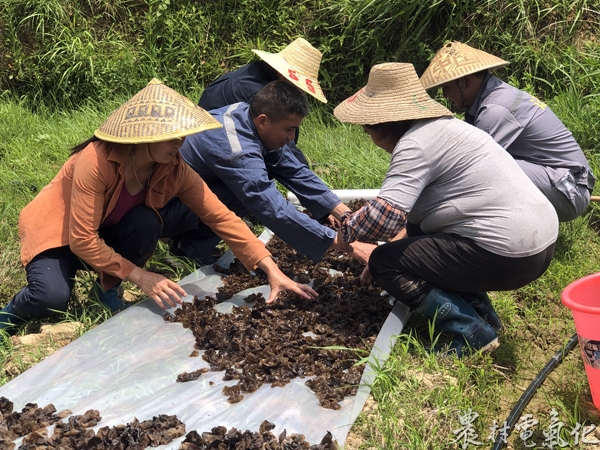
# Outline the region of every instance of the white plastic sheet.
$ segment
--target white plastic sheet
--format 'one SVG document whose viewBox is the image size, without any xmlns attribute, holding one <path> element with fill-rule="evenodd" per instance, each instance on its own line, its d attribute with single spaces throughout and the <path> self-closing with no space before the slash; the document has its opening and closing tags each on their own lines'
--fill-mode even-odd
<svg viewBox="0 0 600 450">
<path fill-rule="evenodd" d="M 37 403 L 41 408 L 52 402 L 58 410 L 69 409 L 75 414 L 81 414 L 90 409 L 98 409 L 103 419 L 96 428 L 128 423 L 136 417 L 141 421 L 160 414 L 175 415 L 186 424 L 186 430 L 208 431 L 215 426 L 257 431 L 261 422 L 267 420 L 277 425 L 273 431 L 276 435 L 286 429 L 288 433 L 302 433 L 311 444 L 319 441 L 330 430 L 340 445 L 344 443 L 351 426 L 362 409 L 369 393 L 374 374 L 367 364 L 358 394 L 344 399 L 338 412 L 322 408 L 313 392 L 304 384 L 307 379 L 295 379 L 282 389 L 265 385 L 236 404 L 229 404 L 221 391 L 225 385 L 235 385 L 237 380 L 223 382 L 223 372 L 208 372 L 194 382 L 179 383 L 175 381 L 178 374 L 209 366 L 201 357 L 190 357 L 194 344 L 192 332 L 178 324 L 163 321 L 164 312 L 150 298 L 114 316 L 0 388 L 0 396 L 8 397 L 19 411 L 28 403 Z M 408 310 L 397 302 L 379 334 L 370 358 L 383 365 L 408 317 Z M 203 296 L 215 293 L 222 284 L 220 275 L 215 273 L 211 267 L 203 267 L 179 282 L 189 295 L 183 301 L 192 301 L 194 295 Z M 243 304 L 243 298 L 258 290 L 268 296 L 268 285 L 242 292 L 217 307 L 224 312 L 235 304 Z M 177 449 L 184 437 L 160 448 Z M 224 264 L 233 257 L 226 254 L 219 263 Z"/>
</svg>

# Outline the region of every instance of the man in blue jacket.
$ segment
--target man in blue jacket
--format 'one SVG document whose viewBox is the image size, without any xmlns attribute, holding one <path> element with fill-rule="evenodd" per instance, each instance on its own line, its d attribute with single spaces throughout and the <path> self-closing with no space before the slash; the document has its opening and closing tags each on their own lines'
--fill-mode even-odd
<svg viewBox="0 0 600 450">
<path fill-rule="evenodd" d="M 465 111 L 465 121 L 491 135 L 516 161 L 520 167 L 554 206 L 560 221 L 569 221 L 583 214 L 589 203 L 595 179 L 583 152 L 567 128 L 545 103 L 527 93 L 508 84 L 491 74 L 489 70 L 503 66 L 509 63 L 497 57 L 459 42 L 450 42 L 439 50 L 421 77 L 421 82 L 426 89 L 442 86 L 443 96 L 448 98 L 458 111 Z"/>
<path fill-rule="evenodd" d="M 250 103 L 237 103 L 211 111 L 212 116 L 223 124 L 223 128 L 189 136 L 180 150 L 183 158 L 204 180 L 221 201 L 240 216 L 250 212 L 263 224 L 297 251 L 317 262 L 328 248 L 340 249 L 350 249 L 339 240 L 336 231 L 318 222 L 330 215 L 339 220 L 349 209 L 337 196 L 330 191 L 321 179 L 297 159 L 289 147 L 302 120 L 309 113 L 309 105 L 305 94 L 293 85 L 285 81 L 274 81 L 256 93 Z M 172 246 L 172 252 L 192 258 L 201 263 L 209 263 L 211 252 L 221 239 L 199 220 L 197 230 L 179 235 Z M 277 189 L 275 182 L 272 177 L 296 195 L 304 207 L 309 210 L 313 218 L 297 210 Z"/>
<path fill-rule="evenodd" d="M 273 53 L 252 49 L 261 59 L 224 74 L 204 89 L 198 104 L 206 110 L 217 109 L 232 104 L 240 102 L 250 103 L 254 94 L 272 81 L 281 80 L 288 81 L 323 103 L 328 103 L 318 82 L 318 73 L 322 56 L 321 52 L 303 38 L 297 38 L 278 53 Z M 299 134 L 299 128 L 294 138 L 294 142 L 288 145 L 302 164 L 308 165 L 306 158 L 300 149 L 296 145 Z"/>
</svg>

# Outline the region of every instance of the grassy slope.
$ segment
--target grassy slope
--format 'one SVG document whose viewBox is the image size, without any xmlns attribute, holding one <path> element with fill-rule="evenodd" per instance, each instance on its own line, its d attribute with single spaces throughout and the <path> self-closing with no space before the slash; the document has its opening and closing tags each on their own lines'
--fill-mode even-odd
<svg viewBox="0 0 600 450">
<path fill-rule="evenodd" d="M 463 361 L 439 359 L 424 352 L 421 342 L 428 339 L 427 325 L 415 318 L 401 338 L 388 365 L 382 369 L 373 389 L 375 404 L 361 415 L 354 430 L 362 448 L 450 448 L 454 439 L 452 431 L 460 427 L 458 414 L 470 408 L 481 415 L 475 425 L 480 441 L 484 441 L 493 420 L 501 422 L 529 382 L 574 331 L 569 311 L 560 304 L 560 293 L 567 283 L 597 270 L 600 241 L 590 222 L 596 218 L 595 206 L 588 215 L 562 226 L 555 259 L 546 274 L 536 282 L 518 291 L 492 294 L 494 301 L 507 329 L 501 340 L 501 347 L 491 355 Z M 88 137 L 118 101 L 90 106 L 74 112 L 32 114 L 17 104 L 5 102 L 0 104 L 0 266 L 0 304 L 4 305 L 24 283 L 24 272 L 19 263 L 16 225 L 19 211 L 53 176 L 67 157 L 69 147 Z M 332 188 L 378 188 L 384 176 L 389 156 L 371 144 L 359 127 L 342 125 L 316 110 L 306 121 L 301 130 L 300 144 L 318 173 Z M 544 427 L 553 406 L 567 426 L 572 427 L 577 422 L 599 422 L 585 403 L 590 397 L 578 351 L 574 351 L 544 385 L 528 409 Z M 89 326 L 104 319 L 108 314 L 85 299 L 85 286 L 80 287 L 69 313 Z M 18 357 L 10 347 L 5 347 L 0 354 L 0 360 Z M 560 112 L 571 121 L 576 115 L 566 109 Z M 0 374 L 0 383 L 8 382 L 11 375 Z M 600 173 L 598 161 L 592 160 L 596 173 Z M 538 433 L 539 443 L 545 439 Z"/>
</svg>

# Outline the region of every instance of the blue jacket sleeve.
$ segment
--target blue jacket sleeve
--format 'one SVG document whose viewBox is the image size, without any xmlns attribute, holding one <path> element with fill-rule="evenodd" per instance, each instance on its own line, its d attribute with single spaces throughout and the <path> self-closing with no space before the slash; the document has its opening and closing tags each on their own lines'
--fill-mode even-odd
<svg viewBox="0 0 600 450">
<path fill-rule="evenodd" d="M 216 158 L 211 163 L 212 170 L 228 187 L 252 214 L 256 216 L 262 223 L 297 251 L 316 261 L 320 259 L 323 254 L 331 245 L 335 236 L 336 232 L 320 224 L 295 208 L 292 204 L 285 199 L 277 189 L 274 181 L 269 179 L 267 170 L 258 143 L 251 150 L 249 142 L 244 142 L 244 152 L 233 153 Z"/>
<path fill-rule="evenodd" d="M 289 142 L 286 146 L 276 151 L 269 151 L 264 158 L 268 172 L 278 181 L 289 190 L 294 193 L 304 207 L 308 209 L 318 221 L 330 214 L 331 210 L 335 208 L 341 201 L 326 185 L 315 173 L 297 159 L 291 150 L 291 146 L 295 146 L 295 142 Z"/>
</svg>

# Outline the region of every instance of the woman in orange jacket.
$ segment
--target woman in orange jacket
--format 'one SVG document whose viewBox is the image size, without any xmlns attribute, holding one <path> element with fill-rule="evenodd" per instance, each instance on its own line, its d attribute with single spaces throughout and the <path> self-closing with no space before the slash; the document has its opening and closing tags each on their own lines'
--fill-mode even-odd
<svg viewBox="0 0 600 450">
<path fill-rule="evenodd" d="M 260 268 L 267 274 L 271 288 L 269 301 L 273 301 L 279 292 L 289 290 L 305 298 L 315 298 L 318 294 L 307 285 L 295 283 L 280 271 L 262 242 L 258 240 L 244 222 L 222 204 L 193 170 L 183 162 L 178 150 L 187 135 L 222 126 L 204 110 L 157 80 L 152 80 L 147 86 L 110 115 L 89 140 L 74 148 L 71 156 L 51 182 L 22 210 L 19 221 L 21 244 L 21 259 L 26 269 L 28 284 L 16 294 L 0 313 L 0 330 L 11 333 L 29 319 L 47 317 L 53 311 L 66 311 L 77 270 L 90 268 L 98 272 L 101 288 L 106 293 L 123 280 L 132 282 L 161 307 L 176 306 L 186 294 L 182 287 L 161 275 L 144 270 L 143 266 L 154 250 L 159 238 L 182 228 L 175 211 L 169 211 L 172 205 L 184 203 L 220 236 L 249 270 Z M 178 202 L 169 201 L 178 196 Z"/>
</svg>

